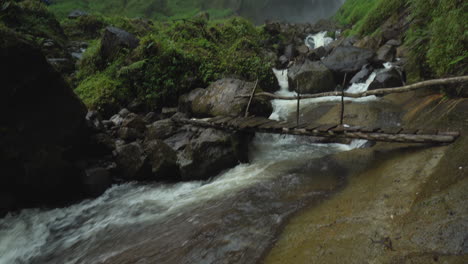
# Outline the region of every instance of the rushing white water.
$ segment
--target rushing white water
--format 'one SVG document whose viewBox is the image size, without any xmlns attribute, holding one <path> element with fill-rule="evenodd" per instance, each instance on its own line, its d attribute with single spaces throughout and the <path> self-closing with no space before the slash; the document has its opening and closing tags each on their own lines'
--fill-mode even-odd
<svg viewBox="0 0 468 264">
<path fill-rule="evenodd" d="M 326 36 L 328 32 L 327 31 L 323 31 L 316 34 L 312 34 L 306 37 L 305 42 L 306 45 L 311 49 L 320 48 L 318 47 L 326 46 L 333 42 L 334 39 L 330 37 L 326 37 Z"/>
</svg>

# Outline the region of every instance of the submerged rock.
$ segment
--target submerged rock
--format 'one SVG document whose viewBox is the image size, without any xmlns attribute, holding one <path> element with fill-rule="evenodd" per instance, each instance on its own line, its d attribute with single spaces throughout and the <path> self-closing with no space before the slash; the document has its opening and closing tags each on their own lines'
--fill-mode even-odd
<svg viewBox="0 0 468 264">
<path fill-rule="evenodd" d="M 370 63 L 375 54 L 373 51 L 365 49 L 355 47 L 351 46 L 340 46 L 333 50 L 331 54 L 326 57 L 323 62 L 327 67 L 340 77 L 344 76 L 345 73 L 349 73 L 353 74 L 357 72 L 365 65 Z"/>
<path fill-rule="evenodd" d="M 393 68 L 389 70 L 381 73 L 377 75 L 373 82 L 369 86 L 368 90 L 373 90 L 383 88 L 391 88 L 403 86 L 404 84 L 401 73 L 400 73 L 397 69 Z"/>
<path fill-rule="evenodd" d="M 290 67 L 288 73 L 288 77 L 289 87 L 295 91 L 298 91 L 303 94 L 307 94 L 318 93 L 322 92 L 331 91 L 335 88 L 336 84 L 334 79 L 333 74 L 322 62 L 318 61 L 311 62 L 311 61 L 307 59 L 302 63 L 297 63 Z"/>
</svg>

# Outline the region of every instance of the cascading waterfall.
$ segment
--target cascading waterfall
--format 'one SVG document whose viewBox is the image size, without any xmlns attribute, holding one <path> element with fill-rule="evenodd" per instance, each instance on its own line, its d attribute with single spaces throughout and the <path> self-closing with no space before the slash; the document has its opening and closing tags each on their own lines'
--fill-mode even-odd
<svg viewBox="0 0 468 264">
<path fill-rule="evenodd" d="M 315 185 L 331 184 L 329 177 L 317 175 L 312 177 L 296 169 L 311 167 L 310 160 L 333 153 L 350 150 L 362 145 L 362 141 L 354 141 L 352 145 L 338 144 L 315 144 L 306 137 L 257 134 L 252 142 L 250 150 L 251 163 L 239 165 L 222 173 L 210 181 L 201 181 L 172 184 L 148 184 L 130 183 L 114 186 L 99 198 L 85 201 L 69 207 L 50 210 L 27 209 L 16 215 L 10 215 L 0 220 L 0 264 L 31 263 L 95 263 L 108 260 L 112 263 L 112 258 L 135 256 L 132 250 L 152 250 L 152 263 L 219 263 L 229 257 L 238 260 L 238 252 L 242 252 L 243 263 L 254 262 L 258 254 L 267 248 L 275 233 L 285 218 L 307 200 L 324 193 L 322 189 L 313 189 Z M 274 100 L 272 119 L 283 119 L 295 110 L 295 102 Z M 287 71 L 275 71 L 282 89 L 277 94 L 295 95 L 288 90 Z M 209 234 L 210 239 L 196 240 L 197 234 Z M 290 198 L 290 189 L 298 193 L 296 200 Z M 319 100 L 304 100 L 306 104 L 315 103 Z M 332 97 L 320 100 L 336 100 Z M 308 190 L 303 186 L 311 186 Z"/>
</svg>

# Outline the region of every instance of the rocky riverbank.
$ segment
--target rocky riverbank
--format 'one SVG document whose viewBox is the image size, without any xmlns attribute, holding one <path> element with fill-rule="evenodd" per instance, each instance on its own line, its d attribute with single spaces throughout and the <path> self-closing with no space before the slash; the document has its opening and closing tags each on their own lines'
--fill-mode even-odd
<svg viewBox="0 0 468 264">
<path fill-rule="evenodd" d="M 468 252 L 466 245 L 468 209 L 465 202 L 468 183 L 468 165 L 467 160 L 462 153 L 467 147 L 467 138 L 463 136 L 449 146 L 423 146 L 380 143 L 369 149 L 363 149 L 337 154 L 327 157 L 346 171 L 346 187 L 322 202 L 298 213 L 292 217 L 266 257 L 263 263 L 283 263 L 287 262 L 302 263 L 338 263 L 345 257 L 349 263 L 375 262 L 382 263 L 465 263 Z M 432 129 L 453 129 L 466 132 L 468 122 L 462 118 L 468 115 L 468 102 L 466 98 L 445 99 L 442 95 L 431 92 L 419 92 L 409 94 L 385 96 L 382 100 L 387 104 L 393 105 L 393 111 L 398 114 L 394 120 L 404 126 L 422 126 Z M 369 106 L 356 104 L 353 108 L 359 115 L 367 115 Z M 349 123 L 374 124 L 379 121 L 371 118 L 366 121 L 354 119 L 348 115 Z M 339 111 L 331 110 L 334 116 Z"/>
</svg>

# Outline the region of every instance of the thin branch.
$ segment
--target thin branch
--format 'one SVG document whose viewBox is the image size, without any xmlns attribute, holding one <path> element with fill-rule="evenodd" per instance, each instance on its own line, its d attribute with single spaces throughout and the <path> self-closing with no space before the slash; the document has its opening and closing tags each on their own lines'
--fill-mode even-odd
<svg viewBox="0 0 468 264">
<path fill-rule="evenodd" d="M 444 85 L 459 84 L 468 82 L 468 76 L 460 76 L 456 77 L 439 79 L 430 80 L 417 83 L 400 87 L 392 88 L 383 88 L 364 92 L 360 93 L 349 93 L 345 92 L 343 96 L 353 98 L 358 98 L 375 95 L 376 96 L 381 96 L 394 93 L 403 93 L 438 85 Z M 341 96 L 343 92 L 339 91 L 332 92 L 328 92 L 313 94 L 307 94 L 301 95 L 301 99 L 307 99 L 323 97 L 330 96 Z M 281 96 L 265 92 L 254 94 L 257 96 L 264 96 L 269 97 L 273 99 L 288 100 L 297 100 L 297 96 Z M 241 95 L 237 97 L 250 97 L 250 95 Z"/>
</svg>

